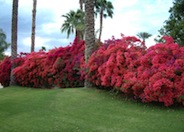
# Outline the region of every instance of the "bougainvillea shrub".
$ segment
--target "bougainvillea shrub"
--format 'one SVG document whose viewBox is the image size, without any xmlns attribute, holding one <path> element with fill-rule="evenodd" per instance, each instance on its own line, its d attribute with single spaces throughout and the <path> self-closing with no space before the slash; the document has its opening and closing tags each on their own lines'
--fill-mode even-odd
<svg viewBox="0 0 184 132">
<path fill-rule="evenodd" d="M 0 82 L 4 87 L 9 86 L 10 78 L 11 67 L 12 63 L 11 61 L 11 57 L 8 57 L 4 58 L 0 63 Z M 15 67 L 22 65 L 24 61 L 24 56 L 27 54 L 25 53 L 21 53 L 20 56 L 19 54 L 15 60 L 13 60 L 13 62 L 15 65 Z"/>
<path fill-rule="evenodd" d="M 0 62 L 0 82 L 4 87 L 9 86 L 10 77 L 11 61 L 10 57 L 6 57 L 5 59 L 4 57 L 4 60 Z"/>
<path fill-rule="evenodd" d="M 121 91 L 127 94 L 132 94 L 136 98 L 140 98 L 144 102 L 152 102 L 154 101 L 159 102 L 163 102 L 165 106 L 170 106 L 175 102 L 179 102 L 184 104 L 184 71 L 184 48 L 174 43 L 171 37 L 164 37 L 166 43 L 160 43 L 153 46 L 148 49 L 145 48 L 144 43 L 141 43 L 140 40 L 134 37 L 124 37 L 123 35 L 122 39 L 115 39 L 109 40 L 95 52 L 94 52 L 89 61 L 88 68 L 89 66 L 89 80 L 97 86 L 102 86 L 106 88 L 110 87 Z"/>
<path fill-rule="evenodd" d="M 72 45 L 65 47 L 61 47 L 57 49 L 52 50 L 48 53 L 47 62 L 48 63 L 52 63 L 51 67 L 54 78 L 54 84 L 60 87 L 76 87 L 83 86 L 84 84 L 84 78 L 81 77 L 80 70 L 80 64 L 84 57 L 84 41 L 82 41 L 78 42 L 77 39 L 75 39 Z"/>
<path fill-rule="evenodd" d="M 41 87 L 39 86 L 43 85 L 43 79 L 41 77 L 41 71 L 43 71 L 44 65 L 45 67 L 44 60 L 46 57 L 46 53 L 41 51 L 39 52 L 33 52 L 29 54 L 26 55 L 25 60 L 23 64 L 19 66 L 14 69 L 14 73 L 16 78 L 17 83 L 23 86 L 36 87 Z"/>
<path fill-rule="evenodd" d="M 164 37 L 165 41 L 164 43 L 159 43 L 147 49 L 141 41 L 135 37 L 129 37 L 122 36 L 121 40 L 113 38 L 108 40 L 103 44 L 97 45 L 95 50 L 89 60 L 88 64 L 85 64 L 84 59 L 84 41 L 78 42 L 76 38 L 72 45 L 53 49 L 48 52 L 39 51 L 28 54 L 23 54 L 23 53 L 14 60 L 16 67 L 14 71 L 15 76 L 18 83 L 23 86 L 36 87 L 47 87 L 51 88 L 57 86 L 64 88 L 65 87 L 76 87 L 83 86 L 84 78 L 88 79 L 95 85 L 99 87 L 115 89 L 122 92 L 133 96 L 140 99 L 144 102 L 162 102 L 165 106 L 169 106 L 177 102 L 178 102 L 184 105 L 184 48 L 174 43 L 173 39 L 170 37 Z M 5 58 L 0 64 L 0 81 L 4 86 L 8 86 L 10 78 L 10 73 L 11 63 L 10 58 Z"/>
<path fill-rule="evenodd" d="M 140 40 L 135 37 L 126 37 L 122 36 L 122 39 L 118 39 L 112 38 L 112 40 L 109 40 L 96 51 L 93 53 L 89 60 L 89 65 L 88 63 L 89 71 L 90 81 L 94 83 L 95 85 L 100 86 L 109 87 L 120 88 L 123 84 L 124 78 L 134 72 L 139 65 L 139 61 L 138 58 L 142 56 L 145 52 L 146 47 L 144 45 Z M 125 90 L 123 90 L 127 92 L 129 91 Z"/>
<path fill-rule="evenodd" d="M 179 45 L 174 43 L 174 42 L 171 37 L 165 37 L 163 38 L 167 41 L 163 44 L 164 43 L 159 43 L 153 46 L 148 49 L 146 54 L 139 59 L 141 63 L 141 64 L 137 69 L 137 75 L 136 79 L 138 79 L 133 83 L 132 87 L 135 97 L 139 97 L 140 98 L 145 102 L 150 102 L 155 101 L 162 102 L 167 106 L 172 105 L 175 101 L 182 102 L 182 97 L 184 94 L 184 47 L 179 47 Z"/>
<path fill-rule="evenodd" d="M 58 86 L 63 88 L 66 87 L 76 87 L 83 86 L 83 84 L 84 78 L 81 78 L 80 73 L 80 63 L 82 59 L 84 56 L 84 41 L 80 41 L 79 44 L 76 38 L 72 44 L 66 47 L 54 48 L 56 49 L 51 50 L 47 53 L 42 51 L 36 52 L 31 53 L 27 55 L 26 56 L 24 63 L 20 66 L 14 69 L 15 76 L 18 83 L 23 86 L 36 87 L 51 87 Z"/>
</svg>

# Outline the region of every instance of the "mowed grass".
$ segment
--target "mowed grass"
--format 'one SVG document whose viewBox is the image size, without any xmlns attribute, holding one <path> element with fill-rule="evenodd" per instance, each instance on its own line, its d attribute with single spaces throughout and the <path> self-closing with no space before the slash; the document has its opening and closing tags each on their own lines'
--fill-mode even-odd
<svg viewBox="0 0 184 132">
<path fill-rule="evenodd" d="M 175 107 L 167 108 L 162 106 L 158 106 L 149 104 L 144 104 L 126 98 L 122 98 L 118 97 L 110 92 L 94 89 L 79 88 L 59 89 L 54 89 L 50 90 L 44 89 L 36 89 L 16 87 L 10 87 L 8 88 L 0 89 L 0 132 L 184 132 L 184 107 Z"/>
</svg>

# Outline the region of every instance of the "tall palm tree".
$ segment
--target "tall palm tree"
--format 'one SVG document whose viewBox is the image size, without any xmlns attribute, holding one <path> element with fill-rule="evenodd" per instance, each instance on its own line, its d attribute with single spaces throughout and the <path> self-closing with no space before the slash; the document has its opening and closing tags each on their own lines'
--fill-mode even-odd
<svg viewBox="0 0 184 132">
<path fill-rule="evenodd" d="M 19 1 L 17 0 L 13 0 L 12 15 L 12 29 L 11 44 L 11 57 L 12 65 L 11 70 L 10 81 L 10 85 L 15 85 L 16 83 L 15 78 L 13 72 L 13 70 L 15 66 L 13 62 L 13 61 L 17 56 L 17 27 L 18 23 L 17 25 L 18 21 L 18 5 Z"/>
<path fill-rule="evenodd" d="M 78 39 L 83 39 L 84 33 L 84 13 L 83 11 L 78 9 L 76 12 L 71 10 L 70 12 L 65 15 L 61 15 L 65 18 L 65 20 L 61 28 L 61 32 L 67 32 L 67 38 L 69 38 L 70 34 L 74 33 L 74 31 L 77 38 L 78 36 Z"/>
<path fill-rule="evenodd" d="M 85 0 L 85 62 L 88 63 L 89 58 L 91 55 L 94 49 L 95 43 L 95 38 L 94 29 L 95 31 L 94 24 L 94 0 Z M 88 88 L 92 86 L 92 85 L 88 80 L 87 78 L 85 81 L 85 87 Z"/>
<path fill-rule="evenodd" d="M 111 17 L 112 19 L 113 14 L 113 10 L 114 8 L 111 2 L 106 0 L 96 0 L 95 3 L 95 7 L 96 11 L 95 12 L 100 14 L 100 25 L 99 36 L 99 40 L 101 40 L 102 33 L 103 23 L 103 18 Z"/>
<path fill-rule="evenodd" d="M 145 40 L 152 36 L 152 35 L 146 32 L 140 32 L 136 35 L 141 39 L 142 39 L 142 40 L 145 44 Z"/>
<path fill-rule="evenodd" d="M 32 17 L 32 28 L 31 41 L 31 52 L 34 52 L 35 46 L 35 33 L 36 23 L 35 25 L 36 21 L 36 10 L 37 0 L 33 0 L 33 4 Z"/>
</svg>

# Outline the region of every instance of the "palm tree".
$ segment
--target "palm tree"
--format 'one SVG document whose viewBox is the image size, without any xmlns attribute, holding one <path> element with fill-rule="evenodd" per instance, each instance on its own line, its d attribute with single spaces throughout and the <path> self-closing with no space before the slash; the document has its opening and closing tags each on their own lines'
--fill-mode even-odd
<svg viewBox="0 0 184 132">
<path fill-rule="evenodd" d="M 95 38 L 94 29 L 95 31 L 94 24 L 94 0 L 85 0 L 85 62 L 88 63 L 88 60 L 92 53 L 94 49 L 95 43 Z M 85 81 L 85 87 L 87 88 L 92 87 L 92 85 L 88 80 L 87 78 Z"/>
<path fill-rule="evenodd" d="M 17 56 L 17 27 L 18 23 L 17 25 L 18 21 L 18 5 L 19 1 L 17 0 L 13 0 L 12 15 L 12 29 L 11 44 L 11 57 L 12 65 L 11 70 L 10 81 L 10 85 L 15 85 L 16 83 L 15 78 L 13 72 L 13 70 L 15 66 L 13 62 L 13 61 Z"/>
<path fill-rule="evenodd" d="M 83 11 L 78 9 L 76 12 L 71 10 L 70 12 L 65 15 L 61 15 L 66 19 L 64 22 L 61 28 L 61 32 L 67 32 L 67 38 L 69 38 L 70 34 L 75 32 L 76 38 L 77 36 L 79 40 L 82 39 L 83 39 L 84 33 L 84 13 Z"/>
<path fill-rule="evenodd" d="M 31 41 L 31 52 L 34 52 L 35 46 L 35 32 L 36 24 L 35 26 L 36 20 L 36 10 L 37 0 L 33 0 L 33 4 L 32 17 L 32 28 Z"/>
<path fill-rule="evenodd" d="M 103 18 L 111 17 L 112 19 L 113 14 L 113 10 L 114 8 L 111 2 L 106 0 L 96 0 L 95 3 L 95 7 L 96 11 L 95 12 L 100 14 L 100 27 L 99 36 L 99 40 L 101 40 L 102 32 L 103 22 Z"/>
<path fill-rule="evenodd" d="M 152 36 L 152 35 L 146 32 L 140 32 L 136 35 L 141 39 L 142 39 L 142 40 L 145 44 L 145 40 Z"/>
</svg>

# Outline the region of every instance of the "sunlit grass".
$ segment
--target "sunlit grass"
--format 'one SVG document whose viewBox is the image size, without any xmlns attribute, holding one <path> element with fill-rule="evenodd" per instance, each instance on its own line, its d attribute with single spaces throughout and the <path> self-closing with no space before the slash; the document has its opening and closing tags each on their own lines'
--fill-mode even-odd
<svg viewBox="0 0 184 132">
<path fill-rule="evenodd" d="M 170 108 L 159 106 L 147 104 L 143 104 L 126 98 L 122 98 L 118 97 L 110 92 L 94 89 L 77 88 L 63 89 L 54 89 L 50 90 L 44 89 L 36 89 L 16 87 L 10 87 L 8 88 L 0 89 L 0 132 L 184 132 L 184 108 L 180 107 Z"/>
</svg>

